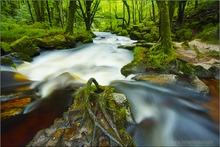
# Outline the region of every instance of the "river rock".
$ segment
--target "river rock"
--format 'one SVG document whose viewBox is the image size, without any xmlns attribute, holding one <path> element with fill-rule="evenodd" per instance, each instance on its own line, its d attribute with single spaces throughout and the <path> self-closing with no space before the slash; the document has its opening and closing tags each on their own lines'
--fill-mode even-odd
<svg viewBox="0 0 220 147">
<path fill-rule="evenodd" d="M 177 78 L 176 75 L 170 74 L 155 74 L 151 75 L 143 74 L 139 74 L 132 78 L 133 79 L 140 81 L 145 81 L 156 84 L 161 85 L 171 84 L 175 84 L 177 80 L 175 79 Z"/>
<path fill-rule="evenodd" d="M 212 65 L 214 66 L 212 66 L 208 69 L 212 74 L 212 76 L 216 79 L 220 80 L 220 74 L 219 76 L 220 67 L 218 66 Z"/>
<path fill-rule="evenodd" d="M 33 43 L 32 39 L 26 36 L 25 36 L 21 38 L 13 42 L 12 42 L 10 46 L 13 51 L 16 52 L 20 52 L 29 56 L 33 56 L 34 55 L 39 54 L 39 48 Z"/>
<path fill-rule="evenodd" d="M 209 87 L 196 76 L 195 75 L 195 79 L 194 77 L 191 83 L 193 87 L 194 87 L 199 91 L 205 93 L 209 93 L 210 91 Z"/>
<path fill-rule="evenodd" d="M 62 49 L 75 47 L 76 43 L 74 39 L 76 38 L 68 37 L 66 35 L 60 34 L 55 34 L 57 35 L 45 36 L 41 38 L 37 38 L 35 39 L 35 43 L 38 47 L 46 49 Z"/>
<path fill-rule="evenodd" d="M 69 107 L 68 111 L 63 114 L 63 117 L 55 120 L 53 125 L 46 129 L 39 131 L 33 139 L 27 146 L 120 146 L 135 146 L 129 134 L 125 130 L 125 126 L 127 122 L 126 117 L 128 114 L 124 108 L 128 106 L 128 103 L 123 95 L 114 93 L 111 88 L 105 88 L 101 86 L 103 91 L 100 93 L 97 92 L 100 90 L 100 86 L 96 85 L 99 89 L 91 88 L 91 82 L 90 79 L 85 87 L 79 90 L 75 97 L 74 103 Z"/>
</svg>

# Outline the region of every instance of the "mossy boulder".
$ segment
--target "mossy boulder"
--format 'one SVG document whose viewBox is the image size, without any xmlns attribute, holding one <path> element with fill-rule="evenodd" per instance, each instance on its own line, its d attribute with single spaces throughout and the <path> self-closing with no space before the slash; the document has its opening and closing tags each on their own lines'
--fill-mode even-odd
<svg viewBox="0 0 220 147">
<path fill-rule="evenodd" d="M 76 43 L 77 42 L 88 43 L 92 43 L 93 42 L 92 38 L 95 37 L 93 33 L 91 32 L 86 31 L 84 32 L 76 32 L 74 35 Z"/>
<path fill-rule="evenodd" d="M 143 39 L 142 34 L 140 32 L 136 31 L 132 31 L 128 34 L 130 34 L 130 38 L 133 40 L 139 40 Z"/>
<path fill-rule="evenodd" d="M 1 60 L 1 65 L 10 66 L 16 68 L 15 64 L 14 63 L 11 58 L 7 57 L 2 57 Z"/>
<path fill-rule="evenodd" d="M 12 51 L 9 44 L 5 42 L 0 42 L 1 54 L 2 55 L 4 55 L 12 52 Z"/>
<path fill-rule="evenodd" d="M 38 54 L 39 54 L 39 48 L 34 44 L 32 39 L 26 36 L 25 36 L 21 38 L 13 42 L 12 42 L 10 46 L 13 51 L 16 52 L 20 52 L 24 54 L 28 54 L 26 55 L 31 56 Z"/>
<path fill-rule="evenodd" d="M 40 131 L 37 134 L 33 139 L 27 146 L 135 146 L 135 145 L 131 137 L 125 129 L 127 122 L 128 114 L 133 123 L 134 122 L 131 116 L 129 104 L 126 98 L 121 94 L 113 93 L 113 89 L 109 87 L 99 85 L 95 79 L 91 78 L 87 83 L 85 87 L 79 89 L 75 96 L 73 104 L 69 107 L 68 111 L 63 114 L 63 118 L 56 119 L 51 127 Z M 96 86 L 91 86 L 93 82 Z"/>
<path fill-rule="evenodd" d="M 46 49 L 62 49 L 75 47 L 76 44 L 75 39 L 74 37 L 71 37 L 64 34 L 55 34 L 53 35 L 45 36 L 41 38 L 37 38 L 35 39 L 35 43 L 38 47 Z"/>
</svg>

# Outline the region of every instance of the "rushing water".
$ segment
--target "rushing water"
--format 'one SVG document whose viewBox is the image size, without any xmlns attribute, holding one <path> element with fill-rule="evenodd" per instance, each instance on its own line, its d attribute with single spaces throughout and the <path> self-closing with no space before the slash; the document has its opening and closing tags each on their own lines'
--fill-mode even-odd
<svg viewBox="0 0 220 147">
<path fill-rule="evenodd" d="M 120 70 L 123 66 L 131 61 L 133 57 L 133 53 L 127 50 L 116 48 L 120 45 L 124 45 L 133 43 L 134 41 L 130 40 L 129 38 L 120 36 L 112 35 L 109 33 L 100 33 L 96 32 L 97 38 L 94 39 L 94 43 L 89 44 L 81 45 L 75 48 L 68 50 L 61 50 L 47 51 L 43 52 L 40 56 L 36 57 L 31 64 L 27 63 L 17 67 L 18 72 L 22 73 L 32 80 L 43 80 L 55 77 L 65 72 L 73 74 L 87 81 L 89 78 L 94 77 L 100 84 L 104 85 L 108 85 L 112 81 L 116 79 L 124 79 L 124 75 L 121 75 Z"/>
<path fill-rule="evenodd" d="M 218 129 L 207 115 L 207 109 L 200 104 L 206 102 L 208 97 L 184 88 L 176 86 L 166 87 L 162 87 L 144 82 L 132 81 L 121 75 L 120 71 L 123 66 L 131 61 L 133 57 L 133 53 L 127 50 L 118 48 L 119 45 L 128 45 L 135 42 L 126 37 L 118 36 L 109 33 L 99 32 L 94 33 L 98 36 L 92 41 L 95 43 L 80 45 L 75 48 L 67 50 L 62 50 L 44 51 L 30 63 L 25 63 L 17 67 L 18 72 L 25 75 L 31 80 L 36 81 L 32 86 L 33 87 L 39 86 L 42 81 L 46 81 L 38 87 L 43 98 L 49 95 L 51 91 L 73 84 L 78 84 L 83 83 L 93 76 L 101 85 L 109 85 L 115 88 L 119 92 L 124 93 L 128 99 L 137 125 L 128 127 L 128 131 L 131 132 L 133 139 L 137 145 L 151 146 L 155 145 L 160 146 L 164 145 L 169 146 L 205 145 L 210 146 L 216 145 L 219 143 L 218 138 Z M 35 108 L 34 104 L 30 104 L 25 112 L 27 117 L 30 111 Z M 49 99 L 52 99 L 57 96 L 49 96 L 51 97 L 40 101 L 46 103 L 50 103 Z M 61 102 L 57 100 L 53 100 L 56 104 Z M 73 76 L 76 80 L 70 78 L 69 74 Z M 60 94 L 66 96 L 63 92 Z M 38 112 L 32 114 L 37 115 Z M 40 107 L 44 108 L 45 107 L 37 105 Z"/>
</svg>

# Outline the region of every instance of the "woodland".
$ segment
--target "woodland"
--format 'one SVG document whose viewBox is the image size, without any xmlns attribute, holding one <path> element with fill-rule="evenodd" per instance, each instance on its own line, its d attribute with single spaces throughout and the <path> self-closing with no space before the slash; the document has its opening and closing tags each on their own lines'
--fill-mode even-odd
<svg viewBox="0 0 220 147">
<path fill-rule="evenodd" d="M 219 1 L 211 0 L 1 0 L 1 19 L 0 24 L 1 40 L 0 44 L 1 54 L 1 66 L 11 70 L 1 70 L 1 85 L 3 85 L 1 97 L 2 141 L 2 146 L 25 146 L 78 146 L 82 145 L 99 146 L 134 146 L 146 139 L 132 139 L 131 133 L 124 128 L 129 124 L 135 124 L 132 112 L 129 107 L 128 101 L 118 102 L 115 97 L 125 98 L 123 96 L 115 94 L 112 87 L 120 89 L 127 82 L 108 86 L 102 86 L 92 77 L 82 85 L 80 77 L 74 76 L 66 72 L 58 76 L 37 83 L 35 89 L 30 89 L 30 85 L 34 82 L 16 71 L 21 64 L 30 64 L 44 52 L 51 51 L 71 50 L 82 45 L 89 45 L 94 44 L 95 32 L 107 32 L 119 36 L 124 36 L 135 41 L 132 45 L 119 45 L 117 50 L 124 49 L 132 53 L 132 61 L 120 68 L 120 74 L 126 77 L 132 74 L 136 75 L 132 79 L 136 81 L 145 81 L 162 86 L 166 83 L 172 81 L 170 76 L 178 76 L 177 80 L 184 86 L 194 87 L 201 93 L 213 97 L 210 104 L 204 105 L 212 111 L 208 115 L 219 128 L 219 69 L 220 65 L 219 58 Z M 65 83 L 61 89 L 42 99 L 37 93 L 42 90 L 41 86 L 54 80 L 61 85 L 63 78 Z M 203 116 L 203 109 L 193 105 L 202 102 L 195 98 L 195 102 L 187 99 L 186 107 L 192 107 L 192 114 Z M 31 113 L 25 111 L 27 106 L 36 100 L 36 110 L 30 109 Z M 154 119 L 147 122 L 138 123 L 139 127 L 154 125 Z M 183 91 L 179 93 L 184 96 L 188 94 L 194 96 L 190 91 Z M 54 113 L 46 113 L 46 105 L 52 109 Z M 70 99 L 62 100 L 53 101 L 59 97 Z M 171 97 L 182 97 L 172 93 Z M 132 121 L 128 123 L 126 117 L 130 117 Z M 78 86 L 68 85 L 71 81 Z M 164 106 L 169 107 L 168 101 Z M 104 36 L 98 39 L 106 39 Z M 156 92 L 161 93 L 157 88 Z M 36 119 L 40 115 L 41 119 Z M 45 119 L 45 124 L 41 123 Z M 154 143 L 147 145 L 155 145 Z M 83 88 L 78 88 L 83 85 Z"/>
</svg>

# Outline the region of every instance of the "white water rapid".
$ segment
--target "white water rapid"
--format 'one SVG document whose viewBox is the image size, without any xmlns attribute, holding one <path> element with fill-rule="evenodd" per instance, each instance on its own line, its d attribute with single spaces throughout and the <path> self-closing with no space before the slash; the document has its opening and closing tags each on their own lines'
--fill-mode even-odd
<svg viewBox="0 0 220 147">
<path fill-rule="evenodd" d="M 72 49 L 64 50 L 59 50 L 47 51 L 43 52 L 40 56 L 34 58 L 33 62 L 29 63 L 25 63 L 17 67 L 17 71 L 22 74 L 26 76 L 31 80 L 38 81 L 47 80 L 55 77 L 63 73 L 67 72 L 71 74 L 79 77 L 86 81 L 92 77 L 93 77 L 102 85 L 107 85 L 114 80 L 125 79 L 125 77 L 120 73 L 120 69 L 125 65 L 130 62 L 133 58 L 133 52 L 129 51 L 125 49 L 116 48 L 120 45 L 127 45 L 131 44 L 135 42 L 127 37 L 119 36 L 110 33 L 102 32 L 94 32 L 97 36 L 93 41 L 94 43 L 87 44 L 81 45 Z"/>
</svg>

